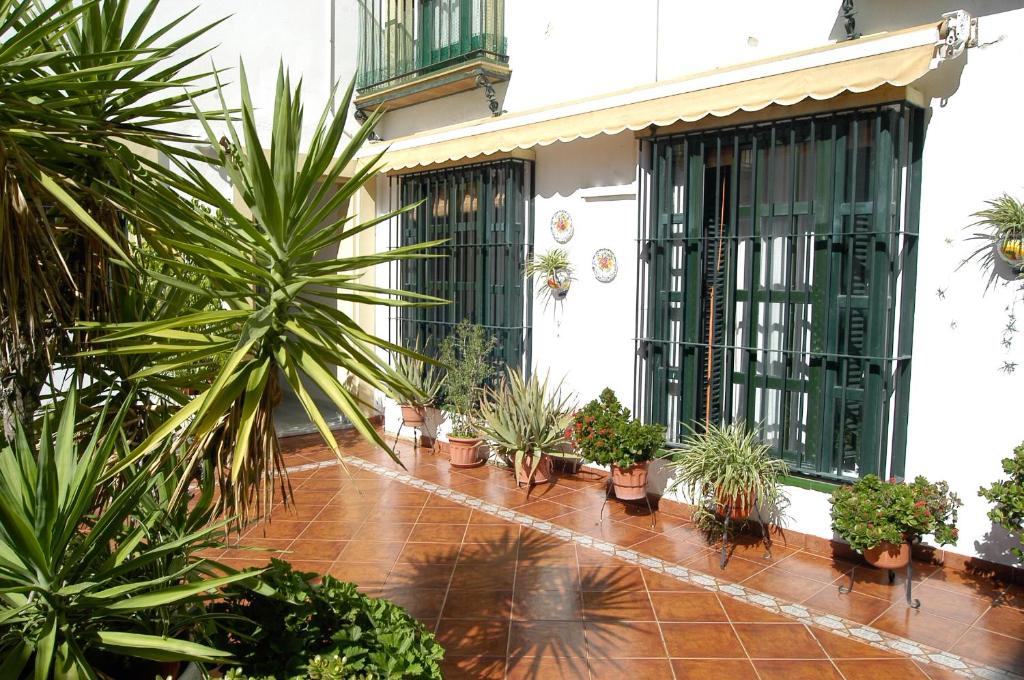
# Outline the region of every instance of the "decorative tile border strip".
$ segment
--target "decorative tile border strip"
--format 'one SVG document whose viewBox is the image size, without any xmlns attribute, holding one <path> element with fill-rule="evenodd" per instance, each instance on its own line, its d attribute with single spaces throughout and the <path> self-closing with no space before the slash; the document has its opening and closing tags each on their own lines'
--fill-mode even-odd
<svg viewBox="0 0 1024 680">
<path fill-rule="evenodd" d="M 773 596 L 739 584 L 721 580 L 711 575 L 650 556 L 611 543 L 468 495 L 438 484 L 352 456 L 345 456 L 344 463 L 420 489 L 499 518 L 520 524 L 554 537 L 592 549 L 713 592 L 721 593 L 765 610 L 872 646 L 879 649 L 904 655 L 924 664 L 933 664 L 967 677 L 988 680 L 1024 680 L 1023 676 L 999 669 L 834 615 L 814 612 L 801 605 L 789 603 Z M 339 460 L 330 460 L 287 468 L 289 473 L 313 470 L 339 465 Z"/>
</svg>

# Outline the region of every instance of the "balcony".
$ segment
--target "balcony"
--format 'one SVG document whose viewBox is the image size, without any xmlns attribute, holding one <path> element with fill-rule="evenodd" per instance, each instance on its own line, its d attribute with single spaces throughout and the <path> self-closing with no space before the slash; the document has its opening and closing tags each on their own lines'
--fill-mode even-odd
<svg viewBox="0 0 1024 680">
<path fill-rule="evenodd" d="M 356 106 L 363 110 L 381 108 L 394 109 L 507 80 L 510 75 L 504 26 L 504 0 L 361 0 L 359 11 L 359 41 Z"/>
</svg>

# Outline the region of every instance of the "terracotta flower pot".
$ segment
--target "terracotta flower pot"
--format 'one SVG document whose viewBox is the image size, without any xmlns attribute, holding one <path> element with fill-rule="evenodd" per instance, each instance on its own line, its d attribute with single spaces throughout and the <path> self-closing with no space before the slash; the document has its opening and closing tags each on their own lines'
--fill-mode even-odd
<svg viewBox="0 0 1024 680">
<path fill-rule="evenodd" d="M 403 420 L 406 426 L 414 428 L 421 428 L 424 424 L 425 418 L 425 414 L 423 409 L 419 407 L 408 405 L 400 405 Z"/>
<path fill-rule="evenodd" d="M 863 555 L 866 561 L 871 565 L 880 569 L 900 569 L 907 565 L 911 556 L 911 549 L 909 541 L 898 544 L 884 542 L 873 548 L 864 550 Z"/>
<path fill-rule="evenodd" d="M 524 456 L 521 462 L 517 461 L 515 467 L 516 480 L 518 484 L 529 484 L 533 483 L 537 484 L 546 483 L 552 479 L 553 473 L 552 458 L 545 453 L 540 453 L 540 460 L 536 470 L 531 479 L 530 472 L 533 462 L 533 454 L 529 454 Z"/>
<path fill-rule="evenodd" d="M 613 463 L 611 471 L 612 484 L 616 498 L 623 500 L 639 500 L 646 497 L 646 487 L 648 479 L 648 472 L 649 462 L 644 461 L 626 469 L 621 468 Z"/>
<path fill-rule="evenodd" d="M 754 506 L 754 499 L 751 493 L 741 494 L 730 497 L 724 495 L 716 492 L 716 499 L 723 513 L 727 507 L 729 511 L 729 520 L 736 522 L 740 522 L 746 520 Z"/>
<path fill-rule="evenodd" d="M 477 450 L 481 442 L 480 438 L 461 438 L 449 436 L 448 440 L 449 444 L 449 455 L 451 464 L 455 467 L 473 467 L 479 464 Z"/>
</svg>

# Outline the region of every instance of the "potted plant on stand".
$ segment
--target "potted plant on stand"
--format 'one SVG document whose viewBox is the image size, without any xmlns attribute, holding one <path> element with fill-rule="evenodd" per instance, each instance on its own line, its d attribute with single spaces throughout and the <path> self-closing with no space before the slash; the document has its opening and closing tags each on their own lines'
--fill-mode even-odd
<svg viewBox="0 0 1024 680">
<path fill-rule="evenodd" d="M 907 566 L 911 556 L 911 544 L 926 535 L 931 535 L 939 545 L 955 544 L 959 533 L 956 527 L 957 510 L 962 503 L 956 494 L 950 492 L 947 482 L 930 483 L 926 478 L 919 476 L 912 482 L 883 481 L 874 475 L 867 475 L 851 485 L 837 488 L 830 499 L 833 530 L 855 550 L 861 553 L 870 565 L 884 569 L 897 569 Z"/>
<path fill-rule="evenodd" d="M 486 382 L 496 374 L 490 356 L 496 344 L 495 338 L 488 337 L 481 326 L 462 320 L 441 344 L 439 358 L 441 363 L 447 367 L 444 386 L 444 408 L 449 413 L 450 427 L 448 438 L 451 464 L 458 467 L 469 467 L 479 464 L 477 450 L 481 442 L 474 424 L 474 419 Z"/>
<path fill-rule="evenodd" d="M 513 464 L 518 484 L 546 483 L 552 476 L 552 462 L 549 454 L 565 441 L 565 434 L 571 418 L 571 396 L 561 396 L 561 383 L 549 391 L 547 375 L 542 381 L 534 375 L 527 380 L 510 368 L 498 388 L 488 390 L 480 405 L 479 416 L 479 430 L 494 447 L 497 453 Z"/>
<path fill-rule="evenodd" d="M 781 480 L 788 470 L 786 462 L 771 455 L 769 446 L 759 440 L 756 432 L 739 422 L 721 426 L 707 422 L 702 431 L 691 430 L 670 464 L 675 476 L 668 486 L 669 491 L 683 490 L 694 503 L 693 522 L 712 536 L 719 534 L 723 537 L 721 563 L 723 569 L 727 561 L 730 524 L 746 521 L 753 510 L 757 510 L 766 547 L 766 556 L 770 557 L 770 537 L 766 524 L 779 525 L 789 498 L 782 489 Z"/>
<path fill-rule="evenodd" d="M 573 416 L 569 433 L 574 447 L 585 460 L 610 467 L 610 484 L 616 498 L 623 500 L 640 500 L 648 498 L 646 490 L 650 462 L 665 443 L 665 428 L 659 425 L 645 425 L 630 417 L 630 411 L 622 405 L 611 388 L 605 388 L 597 399 L 591 401 Z"/>
<path fill-rule="evenodd" d="M 542 253 L 536 254 L 526 263 L 525 272 L 527 276 L 536 277 L 541 284 L 538 288 L 538 295 L 547 296 L 554 300 L 563 300 L 566 296 L 574 279 L 574 268 L 565 249 L 555 248 Z"/>
<path fill-rule="evenodd" d="M 445 375 L 440 367 L 415 356 L 405 355 L 395 355 L 395 370 L 408 386 L 404 394 L 395 394 L 402 414 L 402 425 L 411 427 L 421 432 L 420 438 L 423 439 L 423 430 L 430 426 L 436 427 L 440 419 L 435 408 L 445 380 Z M 428 445 L 433 442 L 422 441 L 423 445 Z"/>
</svg>

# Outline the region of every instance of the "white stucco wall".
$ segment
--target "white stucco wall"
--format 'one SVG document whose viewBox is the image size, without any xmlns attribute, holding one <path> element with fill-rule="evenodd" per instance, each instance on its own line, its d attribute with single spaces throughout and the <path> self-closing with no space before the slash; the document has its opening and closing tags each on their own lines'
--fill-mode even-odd
<svg viewBox="0 0 1024 680">
<path fill-rule="evenodd" d="M 970 51 L 962 65 L 949 65 L 918 83 L 930 105 L 924 155 L 919 266 L 906 474 L 947 480 L 962 497 L 960 553 L 1008 562 L 1007 542 L 985 517 L 987 506 L 977 495 L 978 487 L 1000 477 L 1000 462 L 1024 436 L 1019 404 L 1024 381 L 1024 337 L 1007 350 L 1000 343 L 1014 293 L 1005 287 L 986 293 L 982 274 L 971 264 L 957 272 L 957 265 L 974 249 L 964 228 L 985 200 L 1005 191 L 1024 193 L 1024 175 L 1018 166 L 1024 147 L 1018 124 L 1024 97 L 1005 77 L 1024 60 L 1024 10 L 1002 11 L 1022 3 L 989 3 L 979 8 L 982 42 L 1000 40 Z M 509 12 L 508 29 L 513 77 L 507 88 L 498 88 L 506 110 L 516 111 L 650 81 L 663 78 L 822 44 L 838 31 L 833 3 L 808 2 L 772 3 L 707 3 L 697 11 L 684 3 L 635 2 L 628 14 L 593 12 L 584 20 L 572 21 L 575 2 L 531 11 L 525 1 Z M 571 212 L 576 230 L 568 248 L 579 278 L 563 304 L 534 306 L 533 356 L 536 369 L 562 377 L 583 403 L 610 385 L 627 404 L 632 398 L 637 205 L 634 197 L 586 201 L 583 195 L 634 182 L 637 144 L 629 134 L 536 148 L 536 251 L 555 246 L 547 225 L 558 208 Z M 389 114 L 384 130 L 389 137 L 486 115 L 481 93 L 469 92 Z M 832 536 L 827 494 L 791 488 L 790 529 L 825 537 Z M 882 4 L 861 6 L 860 26 L 869 31 L 919 24 L 957 6 L 941 2 L 924 2 L 913 10 L 888 11 Z M 590 274 L 590 257 L 598 247 L 610 247 L 620 259 L 616 281 L 601 285 Z M 706 30 L 677 31 L 697 14 Z M 1000 370 L 1004 361 L 1020 363 L 1021 370 L 1011 374 Z M 660 12 L 662 29 L 655 34 L 653 17 Z"/>
<path fill-rule="evenodd" d="M 931 106 L 924 157 L 919 268 L 906 474 L 948 480 L 965 501 L 958 552 L 1004 561 L 1006 541 L 992 531 L 976 489 L 1000 476 L 999 462 L 1024 435 L 1020 406 L 1024 383 L 1024 338 L 1015 339 L 1009 351 L 1000 344 L 1013 294 L 1005 288 L 985 293 L 983 277 L 972 264 L 958 271 L 957 265 L 974 247 L 964 241 L 971 214 L 1004 190 L 1024 197 L 1024 142 L 1019 128 L 1024 95 L 1013 79 L 1024 59 L 1024 0 L 917 0 L 898 4 L 887 0 L 858 0 L 858 28 L 868 33 L 922 23 L 960 6 L 978 15 L 983 46 L 970 50 L 962 67 L 947 68 L 919 83 Z M 513 78 L 497 88 L 505 110 L 513 112 L 814 46 L 839 35 L 838 1 L 794 0 L 766 3 L 757 0 L 705 3 L 635 0 L 628 8 L 576 0 L 508 0 L 506 21 Z M 565 380 L 584 402 L 609 385 L 628 403 L 632 395 L 636 232 L 636 198 L 583 198 L 606 187 L 630 185 L 635 179 L 636 144 L 628 133 L 536 149 L 536 249 L 553 246 L 547 223 L 558 208 L 572 213 L 577 234 L 567 246 L 579 277 L 564 304 L 534 307 L 533 357 L 537 368 Z M 328 0 L 270 1 L 221 0 L 202 3 L 188 26 L 228 14 L 235 15 L 203 40 L 217 65 L 234 68 L 240 55 L 246 62 L 262 128 L 268 128 L 279 59 L 304 81 L 308 126 L 313 124 L 330 88 L 330 4 Z M 380 131 L 387 138 L 486 116 L 486 100 L 478 90 L 389 113 Z M 336 0 L 335 74 L 344 82 L 352 75 L 356 59 L 356 1 Z M 794 489 L 791 528 L 830 537 L 827 495 Z M 613 283 L 599 284 L 590 273 L 590 258 L 599 247 L 610 247 L 619 258 L 619 275 Z M 161 6 L 162 17 L 175 16 L 183 7 L 171 0 Z M 376 332 L 387 333 L 387 312 L 377 310 Z M 387 182 L 380 180 L 377 206 L 387 206 Z M 1004 361 L 1021 364 L 1014 374 L 1000 371 Z M 396 410 L 388 408 L 388 427 L 397 426 Z M 388 247 L 384 228 L 378 232 L 378 248 Z"/>
</svg>

